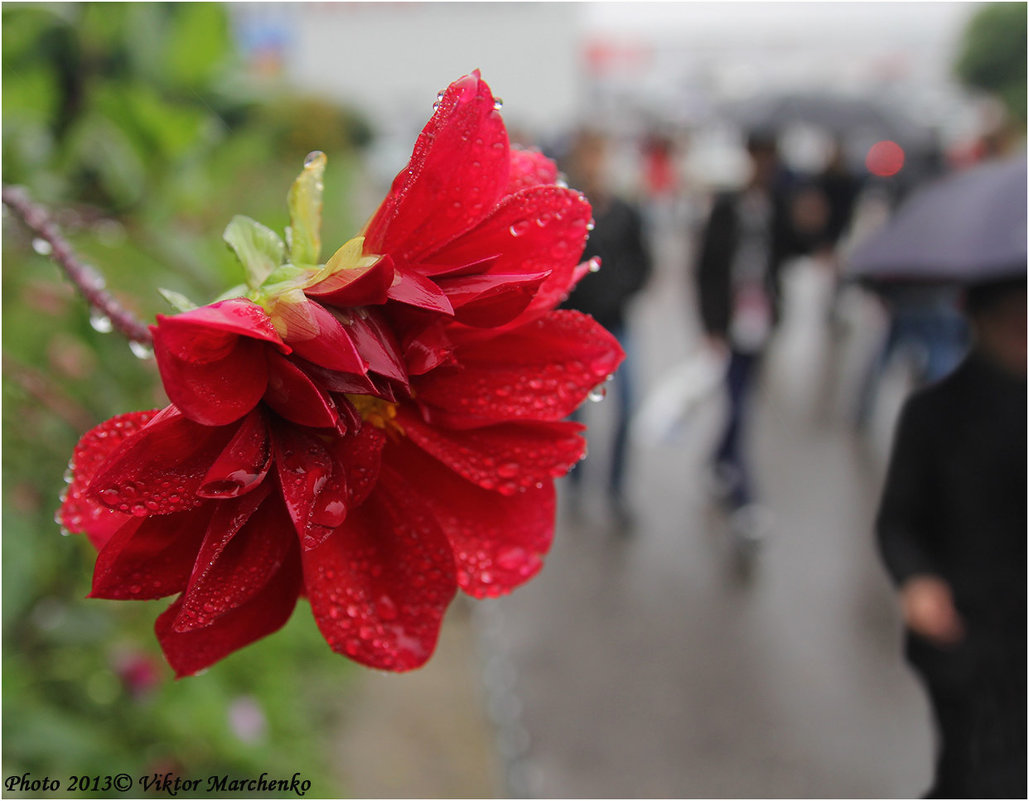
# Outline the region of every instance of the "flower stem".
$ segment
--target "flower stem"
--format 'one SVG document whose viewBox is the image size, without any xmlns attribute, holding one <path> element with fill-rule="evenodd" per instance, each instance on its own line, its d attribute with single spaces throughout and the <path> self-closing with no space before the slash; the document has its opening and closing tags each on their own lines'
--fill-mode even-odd
<svg viewBox="0 0 1029 801">
<path fill-rule="evenodd" d="M 50 255 L 61 268 L 92 308 L 109 319 L 113 328 L 131 341 L 146 345 L 151 344 L 152 338 L 146 325 L 139 320 L 106 290 L 104 279 L 96 269 L 80 261 L 48 212 L 42 207 L 31 201 L 24 189 L 4 186 L 2 190 L 2 201 L 25 225 L 34 235 L 48 243 L 51 249 Z"/>
</svg>

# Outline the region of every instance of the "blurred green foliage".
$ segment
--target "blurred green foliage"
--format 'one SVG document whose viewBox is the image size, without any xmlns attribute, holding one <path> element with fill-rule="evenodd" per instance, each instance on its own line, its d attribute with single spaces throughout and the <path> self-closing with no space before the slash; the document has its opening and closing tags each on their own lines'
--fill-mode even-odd
<svg viewBox="0 0 1029 801">
<path fill-rule="evenodd" d="M 956 73 L 966 85 L 995 95 L 1005 106 L 1013 121 L 1025 130 L 1027 113 L 1027 5 L 1023 2 L 988 3 L 976 11 L 965 30 L 960 53 L 956 65 Z"/>
<path fill-rule="evenodd" d="M 67 461 L 83 431 L 113 414 L 166 404 L 153 361 L 134 359 L 123 339 L 93 330 L 86 306 L 5 209 L 3 248 L 3 774 L 60 778 L 66 795 L 69 775 L 176 773 L 188 779 L 217 775 L 290 777 L 297 770 L 314 783 L 308 796 L 337 796 L 330 763 L 333 732 L 352 665 L 328 650 L 302 600 L 286 629 L 222 661 L 201 677 L 175 681 L 160 654 L 151 626 L 166 602 L 144 604 L 86 600 L 95 553 L 82 536 L 61 537 L 53 518 Z M 253 217 L 281 232 L 287 222 L 286 193 L 311 148 L 328 152 L 323 236 L 328 249 L 356 234 L 362 220 L 349 207 L 359 148 L 372 134 L 357 114 L 311 95 L 250 77 L 234 45 L 228 8 L 215 4 L 82 3 L 45 5 L 3 4 L 3 180 L 23 185 L 51 210 L 81 257 L 101 269 L 112 292 L 144 320 L 170 310 L 156 289 L 165 286 L 203 304 L 243 279 L 241 269 L 221 240 L 222 230 L 236 213 Z M 138 785 L 129 796 L 146 795 Z"/>
</svg>

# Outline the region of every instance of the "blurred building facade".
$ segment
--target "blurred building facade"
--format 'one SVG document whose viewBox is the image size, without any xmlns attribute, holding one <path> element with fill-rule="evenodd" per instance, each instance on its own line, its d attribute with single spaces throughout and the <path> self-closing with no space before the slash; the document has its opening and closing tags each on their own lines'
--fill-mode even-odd
<svg viewBox="0 0 1029 801">
<path fill-rule="evenodd" d="M 975 9 L 975 3 L 797 3 L 626 2 L 376 3 L 244 3 L 231 6 L 256 72 L 278 68 L 289 83 L 350 103 L 367 115 L 386 143 L 396 138 L 398 154 L 382 157 L 399 168 L 436 92 L 458 76 L 478 67 L 504 101 L 508 126 L 530 138 L 551 140 L 583 120 L 629 139 L 653 129 L 689 134 L 691 155 L 703 180 L 718 184 L 734 181 L 741 164 L 727 155 L 726 141 L 735 135 L 723 109 L 782 92 L 812 92 L 875 100 L 904 120 L 925 127 L 946 142 L 960 139 L 976 126 L 976 109 L 953 79 L 952 66 L 963 29 Z"/>
</svg>

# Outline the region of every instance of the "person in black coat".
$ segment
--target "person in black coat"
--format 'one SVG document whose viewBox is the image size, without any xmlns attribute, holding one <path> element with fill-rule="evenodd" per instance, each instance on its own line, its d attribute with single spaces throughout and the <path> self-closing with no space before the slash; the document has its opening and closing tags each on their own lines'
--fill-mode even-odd
<svg viewBox="0 0 1029 801">
<path fill-rule="evenodd" d="M 970 354 L 948 377 L 912 395 L 902 409 L 876 524 L 878 541 L 885 566 L 898 588 L 902 615 L 906 626 L 906 656 L 926 688 L 940 739 L 934 782 L 927 797 L 1026 797 L 1026 574 L 1027 498 L 1026 283 L 1022 280 L 969 290 L 965 306 L 976 336 Z"/>
<path fill-rule="evenodd" d="M 742 190 L 717 196 L 701 236 L 695 274 L 699 316 L 710 346 L 728 357 L 726 384 L 730 412 L 715 455 L 714 474 L 732 511 L 743 512 L 754 507 L 754 496 L 744 448 L 744 422 L 759 363 L 778 314 L 780 269 L 791 245 L 788 202 L 788 192 L 774 134 L 761 132 L 750 135 L 747 146 L 752 168 L 750 180 Z M 739 518 L 738 534 L 747 539 L 758 539 L 749 514 Z"/>
<path fill-rule="evenodd" d="M 638 206 L 610 191 L 606 175 L 608 143 L 605 136 L 595 131 L 583 130 L 575 138 L 568 165 L 570 183 L 584 192 L 592 204 L 594 224 L 582 257 L 584 261 L 596 257 L 600 259 L 600 269 L 584 276 L 571 293 L 564 306 L 591 315 L 618 339 L 626 354 L 626 359 L 614 376 L 616 415 L 611 456 L 607 479 L 608 496 L 615 521 L 623 532 L 628 532 L 632 520 L 625 494 L 628 460 L 628 432 L 633 396 L 632 372 L 635 367 L 626 316 L 630 301 L 644 288 L 652 272 L 652 258 L 642 215 Z M 579 468 L 571 473 L 573 483 L 582 480 Z"/>
</svg>

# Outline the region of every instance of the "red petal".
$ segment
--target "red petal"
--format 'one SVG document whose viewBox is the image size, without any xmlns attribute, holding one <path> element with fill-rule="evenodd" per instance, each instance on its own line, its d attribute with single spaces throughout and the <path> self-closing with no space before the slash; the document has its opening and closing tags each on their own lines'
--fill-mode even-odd
<svg viewBox="0 0 1029 801">
<path fill-rule="evenodd" d="M 190 509 L 200 503 L 197 493 L 208 471 L 233 436 L 237 427 L 208 427 L 188 420 L 173 406 L 165 409 L 125 443 L 94 478 L 88 492 L 105 505 L 118 511 L 139 516 L 168 514 Z"/>
<path fill-rule="evenodd" d="M 332 471 L 332 459 L 322 439 L 295 426 L 281 425 L 276 428 L 273 437 L 275 453 L 275 461 L 285 503 L 300 541 L 305 544 L 317 496 L 329 481 Z"/>
<path fill-rule="evenodd" d="M 302 547 L 306 550 L 319 546 L 343 523 L 350 509 L 361 505 L 378 480 L 381 452 L 386 436 L 372 425 L 364 425 L 348 435 L 333 438 L 325 445 L 329 459 L 329 470 L 324 479 L 315 481 L 313 485 L 287 473 L 287 478 L 280 479 L 284 486 L 287 479 L 296 481 L 290 490 L 290 512 L 295 515 L 294 525 L 301 538 Z M 320 458 L 314 470 L 322 476 L 322 465 Z M 304 440 L 296 439 L 291 447 L 301 446 Z"/>
<path fill-rule="evenodd" d="M 430 421 L 460 428 L 476 427 L 494 421 L 528 420 L 555 421 L 565 418 L 584 400 L 589 391 L 612 375 L 624 356 L 616 340 L 590 317 L 573 311 L 563 310 L 549 313 L 534 322 L 491 339 L 457 344 L 456 356 L 463 370 L 442 368 L 417 379 L 414 388 L 415 397 Z M 462 333 L 456 329 L 450 332 L 452 337 Z"/>
<path fill-rule="evenodd" d="M 282 504 L 276 500 L 262 504 L 246 518 L 241 527 L 226 539 L 227 532 L 219 518 L 212 520 L 194 570 L 181 600 L 180 612 L 172 627 L 174 632 L 185 632 L 211 625 L 216 619 L 231 612 L 251 599 L 278 573 L 291 551 L 295 549 L 290 521 Z M 204 552 L 209 540 L 213 541 L 210 555 Z"/>
<path fill-rule="evenodd" d="M 544 272 L 535 274 L 504 275 L 496 274 L 438 279 L 440 286 L 447 294 L 455 310 L 455 320 L 463 324 L 480 327 L 496 327 L 511 321 L 526 308 L 549 273 Z"/>
<path fill-rule="evenodd" d="M 453 308 L 447 296 L 439 286 L 432 280 L 411 271 L 398 272 L 394 281 L 387 293 L 389 299 L 419 308 L 448 315 L 453 315 Z"/>
<path fill-rule="evenodd" d="M 312 379 L 315 383 L 326 391 L 335 393 L 376 394 L 376 386 L 370 376 L 351 373 L 339 373 L 300 359 L 294 359 L 293 363 Z M 342 411 L 337 407 L 337 412 Z"/>
<path fill-rule="evenodd" d="M 449 277 L 465 275 L 475 275 L 488 273 L 499 258 L 496 254 L 479 258 L 472 262 L 455 264 L 443 264 L 436 261 L 429 263 L 421 263 L 413 265 L 412 269 L 422 274 L 435 277 L 445 276 Z"/>
<path fill-rule="evenodd" d="M 348 476 L 349 468 L 344 450 L 341 457 L 341 442 L 347 438 L 336 438 L 329 444 L 330 456 L 330 472 L 326 481 L 314 500 L 308 523 L 301 539 L 303 549 L 310 549 L 318 546 L 343 523 L 350 507 L 350 494 L 348 486 Z"/>
<path fill-rule="evenodd" d="M 555 184 L 558 178 L 557 164 L 537 150 L 527 150 L 519 148 L 510 148 L 510 172 L 508 184 L 505 194 L 513 194 L 522 189 L 541 184 Z"/>
<path fill-rule="evenodd" d="M 545 284 L 568 292 L 572 274 L 584 248 L 592 215 L 591 206 L 581 194 L 573 190 L 556 186 L 536 186 L 508 197 L 479 225 L 448 244 L 431 258 L 443 264 L 457 264 L 471 262 L 488 255 L 498 256 L 489 272 L 499 274 L 533 274 L 550 271 L 551 275 Z"/>
<path fill-rule="evenodd" d="M 136 433 L 157 414 L 157 410 L 127 413 L 111 418 L 85 434 L 77 444 L 69 467 L 72 473 L 72 480 L 60 510 L 60 521 L 68 531 L 85 533 L 96 548 L 101 548 L 120 527 L 129 519 L 128 515 L 112 510 L 89 495 L 87 489 L 96 473 L 120 445 L 129 437 Z"/>
<path fill-rule="evenodd" d="M 369 363 L 369 369 L 381 375 L 401 382 L 405 387 L 409 385 L 399 346 L 389 327 L 382 322 L 377 314 L 367 309 L 358 309 L 341 321 L 362 356 Z"/>
<path fill-rule="evenodd" d="M 231 440 L 205 475 L 197 495 L 206 498 L 232 498 L 249 492 L 262 483 L 270 467 L 271 455 L 268 426 L 260 410 L 255 410 L 244 419 Z"/>
<path fill-rule="evenodd" d="M 281 628 L 291 616 L 301 589 L 301 573 L 297 553 L 298 549 L 292 548 L 284 565 L 260 592 L 243 605 L 221 616 L 211 626 L 183 633 L 175 632 L 173 626 L 180 613 L 182 599 L 177 600 L 157 619 L 155 630 L 167 660 L 179 677 L 193 674 L 211 665 L 236 650 Z"/>
<path fill-rule="evenodd" d="M 345 308 L 369 305 L 378 305 L 386 302 L 387 292 L 394 280 L 394 266 L 392 258 L 388 255 L 384 255 L 369 267 L 340 270 L 314 286 L 304 290 L 307 295 L 318 300 L 324 304 Z"/>
<path fill-rule="evenodd" d="M 154 351 L 166 393 L 171 401 L 188 417 L 198 423 L 214 426 L 227 424 L 239 419 L 255 407 L 264 394 L 267 385 L 266 346 L 254 340 L 228 335 L 217 334 L 228 344 L 227 356 L 219 360 L 200 363 L 178 358 L 163 348 L 155 334 Z"/>
<path fill-rule="evenodd" d="M 484 217 L 496 203 L 507 185 L 509 166 L 507 133 L 488 86 L 475 72 L 452 83 L 441 97 L 435 113 L 418 137 L 409 165 L 395 178 L 389 194 L 367 227 L 365 249 L 368 253 L 390 253 L 401 262 L 409 263 L 472 226 Z"/>
<path fill-rule="evenodd" d="M 583 456 L 586 443 L 579 433 L 585 428 L 581 424 L 570 422 L 534 422 L 508 423 L 467 430 L 453 430 L 427 425 L 405 409 L 397 418 L 410 441 L 468 480 L 487 490 L 495 490 L 505 495 L 511 495 L 563 475 Z"/>
<path fill-rule="evenodd" d="M 443 364 L 452 361 L 453 346 L 448 337 L 443 323 L 437 318 L 419 331 L 405 339 L 404 348 L 404 358 L 407 371 L 409 375 L 421 375 Z"/>
<path fill-rule="evenodd" d="M 390 462 L 407 475 L 418 475 L 418 481 L 411 483 L 420 498 L 431 508 L 451 544 L 457 566 L 457 582 L 462 591 L 479 598 L 501 595 L 527 581 L 540 570 L 553 538 L 556 505 L 553 481 L 545 480 L 542 487 L 503 497 L 475 486 L 451 471 L 439 469 L 432 460 L 408 444 L 390 449 Z"/>
<path fill-rule="evenodd" d="M 213 504 L 190 512 L 131 519 L 114 534 L 98 555 L 94 570 L 91 597 L 97 598 L 141 600 L 159 598 L 181 591 L 189 578 Z"/>
<path fill-rule="evenodd" d="M 272 482 L 265 482 L 254 492 L 250 493 L 238 500 L 233 499 L 213 505 L 214 510 L 198 552 L 190 578 L 190 583 L 196 581 L 198 577 L 203 575 L 218 558 L 226 546 L 239 531 L 244 526 L 273 490 Z M 291 530 L 287 526 L 287 534 Z"/>
<path fill-rule="evenodd" d="M 363 505 L 351 511 L 342 527 L 320 547 L 303 553 L 306 588 L 317 625 L 332 649 L 361 663 L 381 669 L 399 671 L 412 669 L 425 664 L 434 649 L 445 610 L 456 592 L 453 557 L 445 536 L 423 506 L 412 501 L 407 483 L 394 476 L 399 488 L 388 492 L 382 484 Z"/>
<path fill-rule="evenodd" d="M 237 298 L 199 308 L 173 317 L 157 316 L 158 326 L 152 326 L 155 356 L 166 392 L 174 404 L 190 419 L 206 425 L 223 425 L 238 419 L 252 410 L 264 393 L 268 379 L 264 355 L 270 344 L 285 354 L 291 350 L 279 338 L 270 319 L 261 307 L 248 300 Z"/>
<path fill-rule="evenodd" d="M 290 340 L 290 344 L 293 348 L 296 355 L 329 369 L 349 373 L 364 374 L 367 370 L 367 363 L 360 357 L 355 346 L 340 322 L 320 304 L 311 301 L 306 304 L 306 309 L 314 318 L 317 334 L 310 338 L 302 340 Z"/>
<path fill-rule="evenodd" d="M 347 506 L 354 508 L 362 504 L 371 492 L 378 480 L 380 470 L 381 456 L 386 439 L 385 435 L 381 430 L 366 424 L 353 434 L 338 441 L 333 447 L 333 458 L 340 464 L 346 466 L 349 497 Z"/>
<path fill-rule="evenodd" d="M 587 261 L 576 265 L 569 270 L 563 270 L 553 274 L 540 288 L 524 312 L 517 318 L 505 327 L 509 329 L 533 321 L 544 314 L 560 306 L 568 297 L 570 293 L 582 278 L 590 272 L 599 269 L 600 259 L 595 257 Z"/>
<path fill-rule="evenodd" d="M 224 357 L 227 347 L 223 335 L 239 336 L 273 344 L 283 353 L 289 353 L 290 349 L 279 337 L 269 316 L 261 307 L 248 299 L 235 298 L 205 306 L 174 316 L 157 315 L 157 326 L 150 326 L 156 345 L 159 341 L 163 349 L 181 359 L 200 363 L 219 360 Z"/>
<path fill-rule="evenodd" d="M 297 366 L 284 357 L 274 353 L 268 353 L 268 388 L 264 399 L 267 404 L 286 419 L 304 426 L 317 427 L 333 427 L 337 419 L 334 403 L 328 393 L 323 391 Z"/>
</svg>

